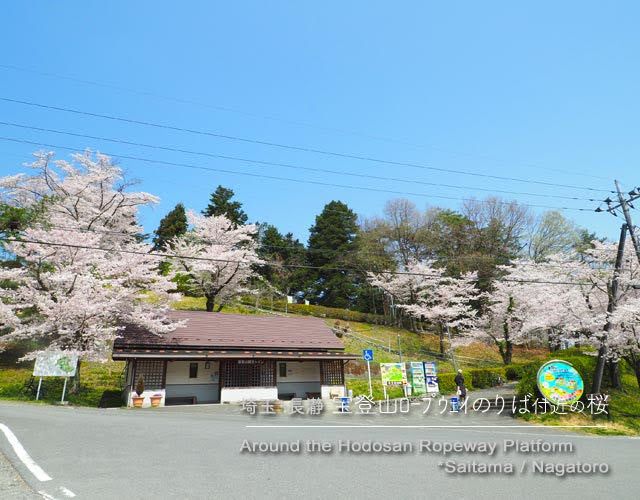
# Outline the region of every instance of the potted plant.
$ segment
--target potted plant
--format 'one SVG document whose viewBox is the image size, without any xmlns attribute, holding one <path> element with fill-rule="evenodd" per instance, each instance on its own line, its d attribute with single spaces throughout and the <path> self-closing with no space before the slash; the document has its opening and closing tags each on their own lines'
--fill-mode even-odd
<svg viewBox="0 0 640 500">
<path fill-rule="evenodd" d="M 135 391 L 135 396 L 132 396 L 133 406 L 138 408 L 142 407 L 144 399 L 143 395 L 144 391 L 144 382 L 142 374 L 138 380 L 136 384 Z"/>
<path fill-rule="evenodd" d="M 150 398 L 152 407 L 156 407 L 160 406 L 162 399 L 162 394 L 160 393 L 154 393 Z"/>
</svg>

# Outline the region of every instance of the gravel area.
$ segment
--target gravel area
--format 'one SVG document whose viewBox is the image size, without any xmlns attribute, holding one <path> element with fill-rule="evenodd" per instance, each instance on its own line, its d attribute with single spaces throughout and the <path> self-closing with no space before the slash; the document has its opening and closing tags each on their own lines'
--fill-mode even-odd
<svg viewBox="0 0 640 500">
<path fill-rule="evenodd" d="M 33 491 L 25 482 L 3 453 L 0 452 L 0 498 L 5 499 L 30 500 L 38 499 L 42 500 L 42 497 Z"/>
</svg>

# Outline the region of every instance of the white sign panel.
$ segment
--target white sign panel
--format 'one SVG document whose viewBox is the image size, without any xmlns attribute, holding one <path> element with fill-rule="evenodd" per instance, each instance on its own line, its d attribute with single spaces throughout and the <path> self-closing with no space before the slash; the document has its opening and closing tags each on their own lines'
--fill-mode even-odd
<svg viewBox="0 0 640 500">
<path fill-rule="evenodd" d="M 78 359 L 76 354 L 72 354 L 61 351 L 52 351 L 37 354 L 33 375 L 37 377 L 46 377 L 50 376 L 65 377 L 73 377 L 76 373 Z"/>
</svg>

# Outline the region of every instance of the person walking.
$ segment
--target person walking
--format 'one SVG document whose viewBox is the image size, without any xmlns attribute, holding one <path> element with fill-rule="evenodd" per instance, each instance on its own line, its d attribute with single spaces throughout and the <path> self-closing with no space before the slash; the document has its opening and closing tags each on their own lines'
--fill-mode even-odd
<svg viewBox="0 0 640 500">
<path fill-rule="evenodd" d="M 460 397 L 460 402 L 464 401 L 466 397 L 466 389 L 464 381 L 464 377 L 461 369 L 458 369 L 458 372 L 454 379 L 454 381 L 456 384 L 458 388 L 457 392 L 459 397 Z"/>
</svg>

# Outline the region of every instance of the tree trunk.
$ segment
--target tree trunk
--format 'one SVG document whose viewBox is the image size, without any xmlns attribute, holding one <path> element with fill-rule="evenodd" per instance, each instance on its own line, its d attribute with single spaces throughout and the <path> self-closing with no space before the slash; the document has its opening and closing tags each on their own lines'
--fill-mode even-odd
<svg viewBox="0 0 640 500">
<path fill-rule="evenodd" d="M 600 393 L 601 386 L 605 363 L 605 358 L 607 350 L 604 342 L 599 349 L 597 359 L 596 368 L 594 372 L 594 378 L 591 392 L 594 394 Z"/>
<path fill-rule="evenodd" d="M 506 347 L 503 360 L 505 365 L 508 365 L 512 363 L 513 349 L 513 344 L 508 339 L 506 342 Z"/>
<path fill-rule="evenodd" d="M 444 328 L 442 324 L 440 324 L 439 329 L 439 350 L 441 354 L 444 354 L 445 350 L 444 343 Z"/>
<path fill-rule="evenodd" d="M 610 361 L 607 363 L 608 373 L 609 371 L 610 384 L 611 388 L 621 390 L 622 388 L 621 376 L 618 361 Z"/>
<path fill-rule="evenodd" d="M 209 312 L 213 312 L 214 308 L 214 296 L 212 295 L 206 295 L 206 311 Z"/>
<path fill-rule="evenodd" d="M 81 362 L 79 359 L 77 365 L 76 375 L 70 379 L 71 384 L 67 391 L 70 393 L 77 393 L 80 389 L 80 378 L 81 366 Z"/>
<path fill-rule="evenodd" d="M 638 385 L 639 390 L 640 388 L 640 356 L 636 356 L 636 355 L 632 353 L 631 355 L 631 359 L 628 360 L 633 368 L 635 373 Z"/>
</svg>

